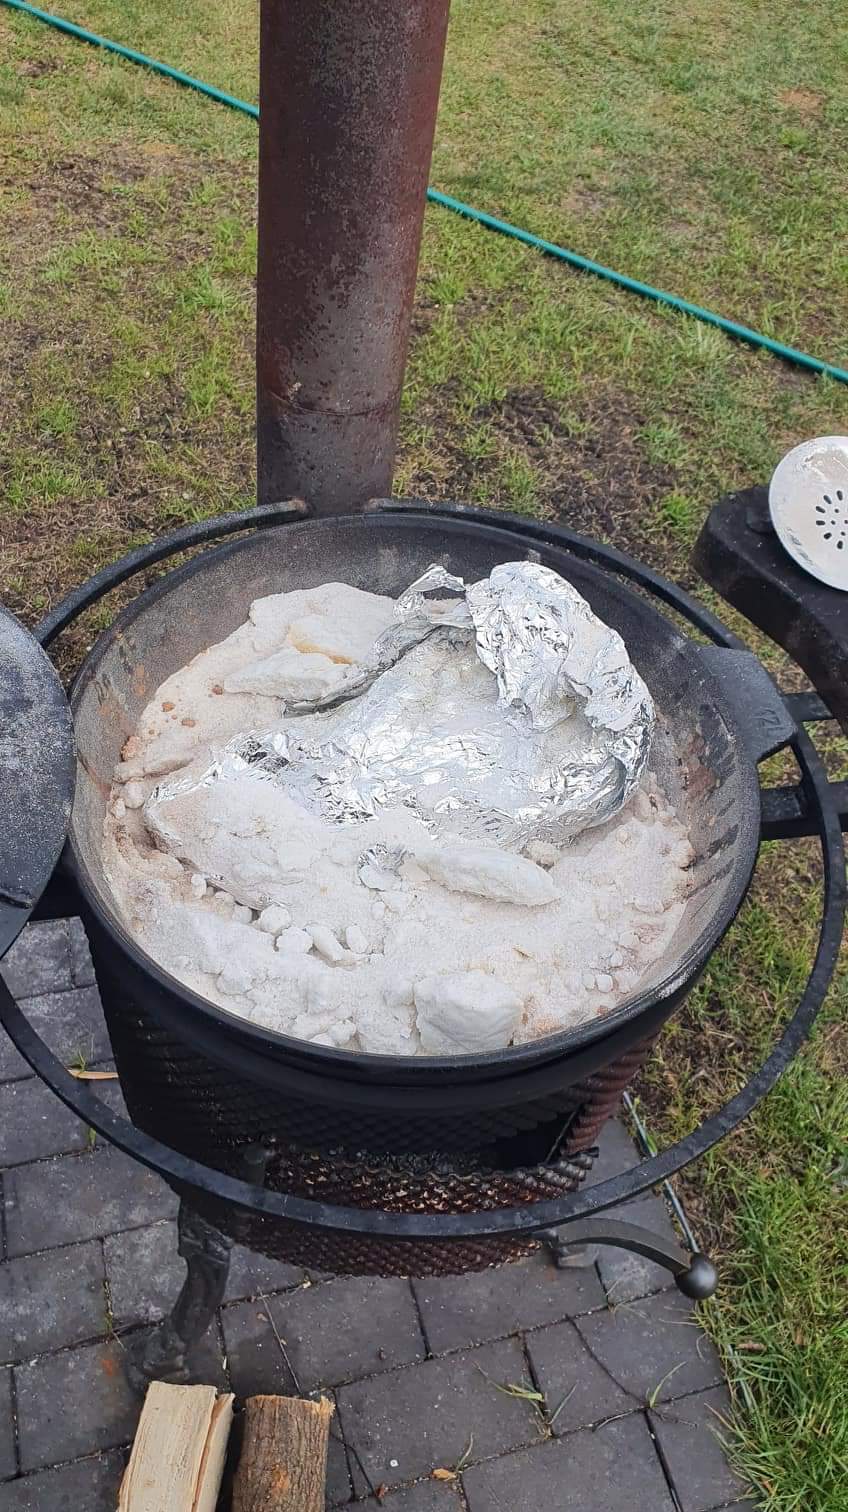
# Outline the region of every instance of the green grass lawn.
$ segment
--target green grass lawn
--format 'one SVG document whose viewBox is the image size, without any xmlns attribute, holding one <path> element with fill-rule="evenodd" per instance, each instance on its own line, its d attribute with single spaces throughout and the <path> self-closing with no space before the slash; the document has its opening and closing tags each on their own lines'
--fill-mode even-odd
<svg viewBox="0 0 848 1512">
<path fill-rule="evenodd" d="M 0 379 L 0 595 L 30 620 L 96 566 L 170 524 L 252 501 L 254 487 L 252 330 L 256 127 L 252 121 L 0 10 L 0 309 L 4 358 Z M 454 0 L 432 183 L 447 192 L 844 366 L 848 307 L 848 31 L 838 0 L 711 0 L 682 8 L 668 0 Z M 398 491 L 463 498 L 560 520 L 617 542 L 691 586 L 690 548 L 709 504 L 721 491 L 763 480 L 787 447 L 812 434 L 848 431 L 848 387 L 813 378 L 431 207 L 427 215 L 397 481 Z M 722 1265 L 722 1290 L 705 1317 L 722 1349 L 734 1391 L 733 1452 L 772 1512 L 844 1512 L 848 1507 L 848 993 L 843 975 L 813 1044 L 758 1114 L 704 1163 L 684 1190 L 697 1228 Z M 751 900 L 693 1000 L 664 1036 L 639 1095 L 660 1142 L 685 1131 L 739 1086 L 794 1002 L 814 941 L 815 846 L 768 847 Z M 250 99 L 256 99 L 256 5 L 76 0 L 71 17 Z M 831 761 L 844 765 L 841 742 L 825 731 Z"/>
</svg>

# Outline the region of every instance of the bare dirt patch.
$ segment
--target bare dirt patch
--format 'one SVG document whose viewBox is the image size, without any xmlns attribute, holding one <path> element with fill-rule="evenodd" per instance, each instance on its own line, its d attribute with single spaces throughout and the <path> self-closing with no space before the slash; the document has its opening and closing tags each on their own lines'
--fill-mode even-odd
<svg viewBox="0 0 848 1512">
<path fill-rule="evenodd" d="M 621 549 L 637 554 L 655 555 L 656 531 L 651 529 L 657 503 L 674 486 L 675 474 L 669 466 L 648 462 L 638 437 L 644 419 L 619 395 L 599 393 L 580 415 L 580 430 L 571 429 L 551 404 L 532 392 L 511 396 L 503 410 L 503 423 L 523 440 L 530 454 L 547 476 L 546 500 L 552 517 L 580 532 L 614 542 Z"/>
<path fill-rule="evenodd" d="M 824 103 L 824 95 L 801 88 L 796 88 L 783 91 L 778 96 L 779 103 L 806 118 L 811 119 L 821 117 Z"/>
<path fill-rule="evenodd" d="M 114 144 L 95 156 L 67 151 L 24 166 L 13 157 L 0 153 L 0 196 L 4 189 L 14 193 L 14 208 L 2 224 L 3 255 L 18 269 L 32 268 L 43 260 L 46 248 L 55 253 L 61 245 L 88 233 L 99 235 L 122 230 L 134 204 L 126 194 L 115 191 L 149 183 L 152 189 L 167 180 L 171 204 L 182 204 L 198 184 L 209 176 L 223 176 L 232 187 L 234 200 L 243 177 L 231 164 L 191 156 L 174 147 L 151 154 L 140 147 Z"/>
<path fill-rule="evenodd" d="M 62 65 L 55 59 L 41 58 L 43 59 L 23 59 L 16 66 L 16 71 L 20 76 L 34 79 L 60 70 Z"/>
<path fill-rule="evenodd" d="M 469 459 L 450 413 L 456 393 L 449 383 L 436 392 L 418 418 L 431 425 L 438 440 L 441 467 L 423 467 L 413 478 L 413 490 L 463 500 L 474 498 L 485 478 L 496 476 L 505 446 L 524 455 L 538 480 L 538 513 L 582 533 L 615 543 L 618 548 L 657 564 L 658 542 L 657 504 L 676 484 L 674 469 L 648 460 L 639 437 L 644 420 L 627 398 L 604 390 L 586 399 L 577 416 L 568 415 L 542 392 L 532 389 L 511 389 L 502 402 L 477 408 L 472 418 L 477 423 L 490 422 L 501 449 L 482 459 Z M 669 540 L 667 567 L 679 574 L 684 563 Z"/>
</svg>

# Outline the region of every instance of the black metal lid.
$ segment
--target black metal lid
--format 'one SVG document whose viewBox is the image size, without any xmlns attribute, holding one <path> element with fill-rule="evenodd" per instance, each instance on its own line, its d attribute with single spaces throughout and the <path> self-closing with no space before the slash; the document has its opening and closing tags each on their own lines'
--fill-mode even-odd
<svg viewBox="0 0 848 1512">
<path fill-rule="evenodd" d="M 66 696 L 56 670 L 32 634 L 0 604 L 0 959 L 21 931 L 49 881 L 65 841 L 73 799 L 75 769 L 72 719 Z"/>
</svg>

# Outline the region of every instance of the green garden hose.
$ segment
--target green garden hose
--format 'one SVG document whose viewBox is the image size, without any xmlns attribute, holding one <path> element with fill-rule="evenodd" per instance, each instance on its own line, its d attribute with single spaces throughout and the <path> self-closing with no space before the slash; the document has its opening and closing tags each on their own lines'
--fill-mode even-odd
<svg viewBox="0 0 848 1512">
<path fill-rule="evenodd" d="M 428 200 L 496 232 L 517 240 L 543 253 L 628 291 L 714 327 L 754 347 L 765 349 L 782 360 L 848 384 L 848 371 L 779 342 L 763 334 L 677 296 L 630 277 L 436 190 L 427 189 Z M 74 37 L 102 48 L 255 119 L 259 117 L 259 108 L 142 53 L 105 38 L 21 0 L 0 0 L 5 5 Z"/>
<path fill-rule="evenodd" d="M 133 63 L 141 65 L 180 84 L 203 94 L 222 104 L 258 119 L 260 111 L 257 107 L 175 69 L 136 50 L 124 46 L 20 0 L 0 0 L 4 4 L 71 36 L 110 51 Z"/>
</svg>

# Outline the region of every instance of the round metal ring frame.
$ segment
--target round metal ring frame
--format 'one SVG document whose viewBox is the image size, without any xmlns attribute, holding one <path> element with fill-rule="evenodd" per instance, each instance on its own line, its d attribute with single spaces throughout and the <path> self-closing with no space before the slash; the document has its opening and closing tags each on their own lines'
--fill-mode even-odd
<svg viewBox="0 0 848 1512">
<path fill-rule="evenodd" d="M 187 1158 L 114 1113 L 59 1063 L 0 980 L 0 1021 L 35 1072 L 84 1122 L 122 1150 L 183 1189 L 189 1186 L 251 1212 L 335 1231 L 408 1240 L 463 1239 L 534 1233 L 590 1217 L 638 1196 L 701 1157 L 746 1118 L 770 1090 L 801 1048 L 823 1003 L 837 963 L 845 914 L 846 868 L 839 816 L 829 792 L 827 775 L 809 736 L 800 727 L 791 743 L 822 849 L 824 893 L 816 954 L 804 992 L 774 1049 L 742 1090 L 686 1137 L 630 1170 L 583 1191 L 535 1204 L 463 1214 L 402 1214 L 332 1205 L 258 1187 Z M 402 499 L 375 501 L 369 508 L 379 512 L 418 511 L 432 518 L 462 515 L 518 532 L 524 537 L 557 545 L 624 578 L 659 599 L 715 644 L 743 649 L 744 643 L 687 593 L 624 554 L 565 529 L 459 504 L 431 504 Z M 307 516 L 306 506 L 296 503 L 255 509 L 186 527 L 135 551 L 100 572 L 61 602 L 39 625 L 34 633 L 45 649 L 84 611 L 128 578 L 173 555 L 240 531 L 284 525 Z"/>
</svg>

